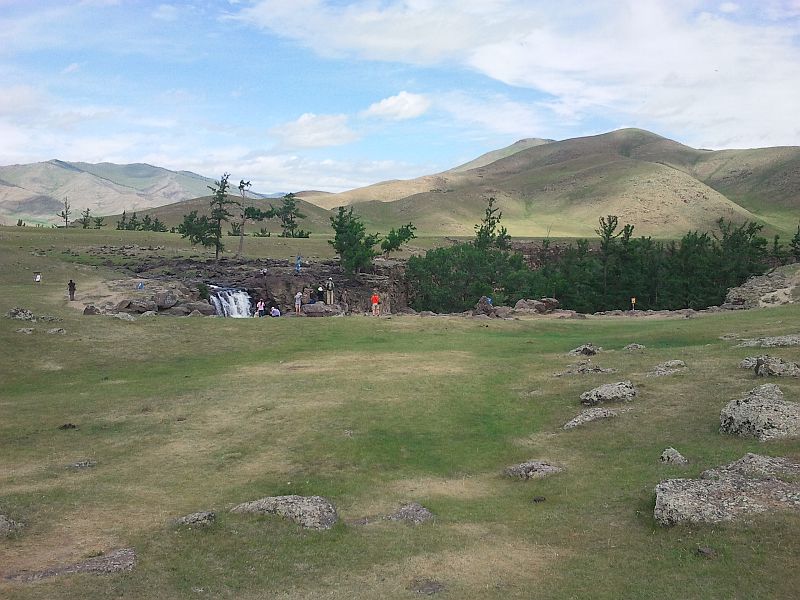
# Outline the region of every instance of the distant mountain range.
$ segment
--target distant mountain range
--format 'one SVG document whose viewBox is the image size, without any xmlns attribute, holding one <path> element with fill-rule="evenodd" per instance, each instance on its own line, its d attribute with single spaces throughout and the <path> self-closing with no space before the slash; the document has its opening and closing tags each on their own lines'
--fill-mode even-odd
<svg viewBox="0 0 800 600">
<path fill-rule="evenodd" d="M 215 180 L 187 171 L 174 171 L 142 163 L 122 165 L 107 163 L 96 164 L 51 160 L 46 162 L 22 165 L 0 166 L 0 220 L 12 225 L 19 219 L 30 222 L 56 223 L 66 197 L 69 201 L 73 218 L 78 218 L 81 211 L 89 208 L 94 216 L 108 215 L 160 206 L 209 194 L 209 187 Z M 266 197 L 261 194 L 249 194 L 256 197 Z"/>
<path fill-rule="evenodd" d="M 558 141 L 527 138 L 447 171 L 410 180 L 392 180 L 336 194 L 314 191 L 297 192 L 303 212 L 309 215 L 301 227 L 319 233 L 330 233 L 329 220 L 333 208 L 351 204 L 370 230 L 383 231 L 412 221 L 420 234 L 473 235 L 473 226 L 481 219 L 488 197 L 495 197 L 504 214 L 502 222 L 514 236 L 592 237 L 600 216 L 617 215 L 623 223 L 635 224 L 635 234 L 669 238 L 691 230 L 710 231 L 719 217 L 735 221 L 754 220 L 765 224 L 765 233 L 794 234 L 800 218 L 800 146 L 741 150 L 697 150 L 641 129 L 624 129 L 604 134 Z M 76 215 L 87 206 L 98 216 L 156 207 L 145 212 L 173 225 L 192 209 L 207 210 L 210 179 L 188 172 L 176 172 L 147 165 L 95 165 L 49 161 L 45 163 L 0 168 L 0 216 L 8 224 L 37 215 L 53 223 L 66 194 Z M 267 206 L 261 194 L 254 205 Z"/>
</svg>

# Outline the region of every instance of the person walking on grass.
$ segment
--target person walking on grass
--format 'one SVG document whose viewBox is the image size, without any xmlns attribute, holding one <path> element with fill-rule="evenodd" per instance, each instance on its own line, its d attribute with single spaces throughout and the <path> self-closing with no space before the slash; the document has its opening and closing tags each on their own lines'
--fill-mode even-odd
<svg viewBox="0 0 800 600">
<path fill-rule="evenodd" d="M 295 313 L 296 315 L 300 315 L 303 296 L 303 291 L 299 291 L 294 295 Z"/>
<path fill-rule="evenodd" d="M 76 285 L 75 283 L 71 278 L 68 283 L 68 287 L 69 299 L 70 301 L 74 301 L 75 299 Z"/>
<path fill-rule="evenodd" d="M 380 316 L 380 297 L 376 289 L 371 296 L 372 316 Z"/>
</svg>

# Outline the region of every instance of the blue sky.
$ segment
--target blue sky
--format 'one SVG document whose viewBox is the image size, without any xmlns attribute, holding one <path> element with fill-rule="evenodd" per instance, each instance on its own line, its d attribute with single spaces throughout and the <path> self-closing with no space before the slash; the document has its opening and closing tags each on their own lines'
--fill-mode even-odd
<svg viewBox="0 0 800 600">
<path fill-rule="evenodd" d="M 256 192 L 281 192 L 314 189 L 341 191 L 387 179 L 412 177 L 442 171 L 525 137 L 562 139 L 636 126 L 696 147 L 719 149 L 800 144 L 800 0 L 707 1 L 703 0 L 286 0 L 157 2 L 98 0 L 62 2 L 0 0 L 0 165 L 50 160 L 142 162 L 217 178 L 224 172 L 252 181 Z"/>
</svg>

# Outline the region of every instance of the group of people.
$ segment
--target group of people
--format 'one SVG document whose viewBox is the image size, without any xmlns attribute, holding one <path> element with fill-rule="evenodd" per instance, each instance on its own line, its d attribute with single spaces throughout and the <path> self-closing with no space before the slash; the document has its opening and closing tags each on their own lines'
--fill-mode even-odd
<svg viewBox="0 0 800 600">
<path fill-rule="evenodd" d="M 271 317 L 280 317 L 281 315 L 280 309 L 276 305 L 272 305 L 268 310 L 266 305 L 265 300 L 261 299 L 257 302 L 254 317 L 265 317 L 268 315 Z"/>
</svg>

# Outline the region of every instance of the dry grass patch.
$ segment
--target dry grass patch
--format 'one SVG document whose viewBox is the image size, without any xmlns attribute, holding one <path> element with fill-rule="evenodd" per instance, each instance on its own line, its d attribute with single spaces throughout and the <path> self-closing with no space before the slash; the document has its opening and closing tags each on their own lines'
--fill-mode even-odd
<svg viewBox="0 0 800 600">
<path fill-rule="evenodd" d="M 267 373 L 305 373 L 322 374 L 337 373 L 341 374 L 352 373 L 364 377 L 377 376 L 375 377 L 417 375 L 447 375 L 460 374 L 466 371 L 470 362 L 473 358 L 471 353 L 463 351 L 450 351 L 421 354 L 390 353 L 372 354 L 367 352 L 359 353 L 340 353 L 312 361 L 304 360 L 283 362 L 278 365 L 265 365 L 245 367 L 241 370 L 249 377 L 263 375 Z"/>
</svg>

